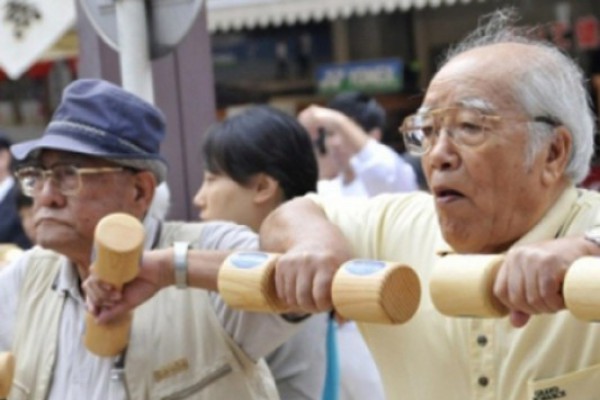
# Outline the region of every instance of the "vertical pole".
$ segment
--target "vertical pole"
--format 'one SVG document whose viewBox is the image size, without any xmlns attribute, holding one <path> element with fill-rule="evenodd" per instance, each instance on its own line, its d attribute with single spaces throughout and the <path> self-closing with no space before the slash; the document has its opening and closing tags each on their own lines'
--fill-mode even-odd
<svg viewBox="0 0 600 400">
<path fill-rule="evenodd" d="M 152 82 L 152 69 L 149 54 L 149 39 L 146 5 L 144 0 L 116 0 L 115 7 L 119 47 L 122 84 L 123 88 L 137 95 L 151 103 L 154 103 L 154 94 Z"/>
<path fill-rule="evenodd" d="M 187 220 L 197 219 L 198 212 L 192 204 L 192 197 L 202 183 L 203 171 L 203 161 L 200 155 L 200 145 L 204 132 L 216 119 L 215 106 L 216 106 L 210 38 L 207 26 L 206 3 L 201 13 L 188 34 L 172 53 L 152 62 L 153 83 L 151 87 L 155 87 L 156 104 L 165 114 L 167 121 L 167 135 L 160 151 L 169 164 L 168 182 L 172 196 L 172 206 L 169 215 L 170 219 Z M 92 25 L 78 3 L 78 30 L 80 37 L 80 56 L 78 74 L 80 78 L 102 78 L 120 85 L 123 74 L 119 74 L 119 63 L 118 54 L 105 44 L 95 32 Z"/>
<path fill-rule="evenodd" d="M 201 152 L 201 143 L 205 132 L 216 119 L 216 99 L 210 40 L 207 22 L 206 2 L 201 12 L 188 34 L 171 54 L 153 62 L 155 81 L 154 82 L 157 94 L 156 103 L 166 114 L 168 123 L 168 138 L 160 149 L 169 162 L 169 171 L 168 182 L 171 190 L 173 203 L 170 213 L 171 219 L 197 220 L 199 211 L 192 205 L 192 198 L 202 183 L 204 168 Z"/>
</svg>

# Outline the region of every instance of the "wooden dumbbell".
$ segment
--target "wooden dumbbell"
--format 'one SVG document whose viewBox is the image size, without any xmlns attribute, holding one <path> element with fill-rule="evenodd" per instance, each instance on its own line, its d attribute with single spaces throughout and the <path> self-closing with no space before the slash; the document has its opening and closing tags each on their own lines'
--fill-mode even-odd
<svg viewBox="0 0 600 400">
<path fill-rule="evenodd" d="M 600 321 L 600 257 L 582 257 L 573 263 L 566 273 L 563 285 L 563 296 L 567 308 L 576 318 L 587 321 Z"/>
<path fill-rule="evenodd" d="M 11 389 L 14 375 L 15 363 L 14 357 L 10 352 L 4 352 L 0 354 L 0 399 L 4 399 L 8 397 Z"/>
<path fill-rule="evenodd" d="M 436 265 L 431 277 L 429 286 L 432 302 L 439 312 L 445 315 L 452 316 L 479 317 L 501 317 L 508 314 L 508 309 L 496 299 L 493 293 L 493 286 L 497 272 L 504 259 L 503 255 L 456 255 L 452 254 L 441 258 Z"/>
<path fill-rule="evenodd" d="M 401 264 L 369 260 L 351 260 L 341 266 L 334 277 L 332 288 L 332 298 L 336 311 L 345 318 L 365 322 L 384 323 L 391 324 L 406 322 L 415 313 L 420 301 L 420 289 L 419 278 L 411 268 Z M 224 301 L 232 307 L 252 311 L 286 313 L 286 307 L 276 295 L 274 276 L 275 268 L 279 255 L 257 252 L 238 252 L 228 257 L 220 270 L 218 280 L 218 289 Z"/>
<path fill-rule="evenodd" d="M 430 291 L 432 300 L 436 308 L 443 314 L 451 316 L 490 317 L 501 317 L 508 314 L 508 309 L 496 299 L 493 293 L 493 286 L 497 272 L 504 259 L 503 255 L 448 255 L 439 261 L 432 275 L 430 283 Z M 574 262 L 567 271 L 562 288 L 562 292 L 566 307 L 575 317 L 587 321 L 600 321 L 600 257 L 582 257 Z"/>
<path fill-rule="evenodd" d="M 95 230 L 95 259 L 93 265 L 93 271 L 101 280 L 113 285 L 116 289 L 121 290 L 123 285 L 135 278 L 137 274 L 143 248 L 144 236 L 144 229 L 140 221 L 132 216 L 122 213 L 115 213 L 107 216 L 100 220 Z M 129 336 L 132 319 L 132 313 L 127 314 L 107 324 L 100 325 L 95 322 L 94 316 L 88 313 L 86 317 L 86 326 L 84 342 L 88 350 L 99 356 L 116 356 L 124 350 L 129 340 Z"/>
</svg>

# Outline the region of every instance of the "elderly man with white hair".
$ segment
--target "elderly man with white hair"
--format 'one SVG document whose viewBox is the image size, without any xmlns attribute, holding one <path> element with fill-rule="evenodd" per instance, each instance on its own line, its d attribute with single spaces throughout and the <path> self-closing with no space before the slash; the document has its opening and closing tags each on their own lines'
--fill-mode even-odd
<svg viewBox="0 0 600 400">
<path fill-rule="evenodd" d="M 596 398 L 600 392 L 600 325 L 579 321 L 566 309 L 561 287 L 571 263 L 583 256 L 599 256 L 600 194 L 575 188 L 587 174 L 593 150 L 594 121 L 580 69 L 555 46 L 527 37 L 508 23 L 506 12 L 499 11 L 483 26 L 453 50 L 428 87 L 423 103 L 415 115 L 408 117 L 400 129 L 409 150 L 420 155 L 431 193 L 383 195 L 366 201 L 332 201 L 316 196 L 287 202 L 266 220 L 261 229 L 261 244 L 269 249 L 286 253 L 277 264 L 277 286 L 290 305 L 313 311 L 331 308 L 331 280 L 338 267 L 351 256 L 392 260 L 414 267 L 424 286 L 420 308 L 409 323 L 392 327 L 365 323 L 358 324 L 382 375 L 387 398 L 407 400 L 452 399 L 496 399 L 500 400 L 581 399 Z M 451 253 L 468 254 L 505 253 L 494 283 L 494 298 L 510 310 L 510 318 L 487 319 L 446 317 L 437 311 L 428 290 L 434 266 Z"/>
</svg>

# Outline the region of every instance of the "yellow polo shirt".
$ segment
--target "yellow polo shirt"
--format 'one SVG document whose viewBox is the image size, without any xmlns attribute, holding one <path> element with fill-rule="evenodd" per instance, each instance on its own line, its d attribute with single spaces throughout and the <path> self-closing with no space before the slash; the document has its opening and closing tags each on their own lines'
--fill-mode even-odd
<svg viewBox="0 0 600 400">
<path fill-rule="evenodd" d="M 431 272 L 440 254 L 450 249 L 441 236 L 432 197 L 424 193 L 383 195 L 367 200 L 331 200 L 311 197 L 324 208 L 331 220 L 340 227 L 353 246 L 357 257 L 396 261 L 411 265 L 419 275 L 422 287 L 422 303 L 413 319 L 402 325 L 390 326 L 364 323 L 359 326 L 379 368 L 388 400 L 458 400 L 481 399 L 510 400 L 587 400 L 600 399 L 600 324 L 577 321 L 567 310 L 551 315 L 534 316 L 524 328 L 513 328 L 507 318 L 495 319 L 451 318 L 436 312 L 429 295 L 428 284 Z M 536 226 L 515 245 L 529 243 L 582 232 L 592 226 L 600 225 L 600 193 L 569 188 Z"/>
</svg>

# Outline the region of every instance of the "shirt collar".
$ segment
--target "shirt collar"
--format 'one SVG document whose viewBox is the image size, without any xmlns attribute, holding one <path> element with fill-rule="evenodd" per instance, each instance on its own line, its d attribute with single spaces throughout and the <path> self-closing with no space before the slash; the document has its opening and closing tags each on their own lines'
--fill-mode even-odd
<svg viewBox="0 0 600 400">
<path fill-rule="evenodd" d="M 61 264 L 58 275 L 56 277 L 52 287 L 59 293 L 63 293 L 76 300 L 83 303 L 83 299 L 79 288 L 80 282 L 76 267 L 65 257 L 61 257 Z"/>
<path fill-rule="evenodd" d="M 577 190 L 574 186 L 570 186 L 563 192 L 559 198 L 546 213 L 538 223 L 528 232 L 519 239 L 513 246 L 517 246 L 529 244 L 551 239 L 558 236 L 563 228 L 564 223 L 567 219 L 578 196 Z M 457 252 L 443 239 L 440 231 L 438 243 L 435 248 L 438 255 L 443 256 Z"/>
<path fill-rule="evenodd" d="M 551 239 L 557 237 L 563 229 L 565 222 L 569 219 L 568 216 L 573 212 L 573 206 L 577 200 L 578 194 L 577 189 L 573 186 L 569 186 L 562 194 L 559 198 L 539 222 L 527 233 L 512 246 L 517 246 L 529 244 Z"/>
</svg>

